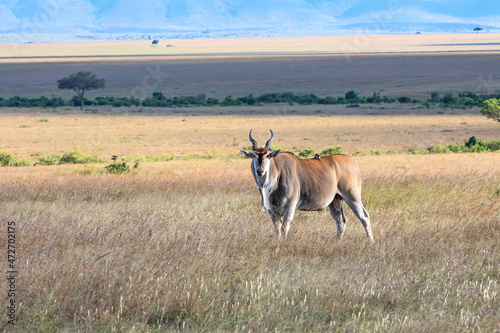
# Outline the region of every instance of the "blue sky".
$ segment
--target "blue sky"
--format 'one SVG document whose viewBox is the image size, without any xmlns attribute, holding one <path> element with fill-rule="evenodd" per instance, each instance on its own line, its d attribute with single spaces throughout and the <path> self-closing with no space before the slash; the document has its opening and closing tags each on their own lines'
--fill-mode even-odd
<svg viewBox="0 0 500 333">
<path fill-rule="evenodd" d="M 309 27 L 322 27 L 353 23 L 376 22 L 387 24 L 396 23 L 455 23 L 500 26 L 500 0 L 251 0 L 69 0 L 0 0 L 0 33 L 71 33 L 155 30 L 167 30 L 240 29 L 263 28 L 289 29 Z"/>
</svg>

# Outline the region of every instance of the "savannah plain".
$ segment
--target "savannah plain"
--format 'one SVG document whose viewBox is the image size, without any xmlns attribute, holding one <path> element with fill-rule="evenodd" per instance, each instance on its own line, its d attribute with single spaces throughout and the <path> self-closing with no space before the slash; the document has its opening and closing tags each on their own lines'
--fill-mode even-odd
<svg viewBox="0 0 500 333">
<path fill-rule="evenodd" d="M 7 244 L 7 222 L 16 223 L 17 307 L 17 332 L 161 332 L 165 331 L 312 332 L 500 332 L 500 153 L 408 154 L 437 144 L 462 143 L 472 136 L 484 141 L 500 139 L 500 125 L 481 116 L 478 108 L 463 110 L 418 107 L 396 103 L 362 105 L 358 107 L 280 104 L 237 107 L 192 107 L 188 108 L 106 107 L 39 109 L 0 108 L 0 150 L 33 162 L 47 154 L 61 155 L 75 149 L 104 158 L 104 163 L 0 168 L 0 215 L 2 244 Z M 364 43 L 352 36 L 321 39 L 198 41 L 164 41 L 154 48 L 147 42 L 134 42 L 139 51 L 120 44 L 36 45 L 0 46 L 0 97 L 72 97 L 70 92 L 57 91 L 55 81 L 77 71 L 91 71 L 106 79 L 106 89 L 88 93 L 88 97 L 109 95 L 143 97 L 159 90 L 167 96 L 205 95 L 218 98 L 287 91 L 340 96 L 351 90 L 368 97 L 375 92 L 392 97 L 430 98 L 430 93 L 500 93 L 499 36 L 494 34 L 366 37 Z M 362 226 L 347 207 L 348 222 L 344 239 L 337 240 L 335 225 L 328 211 L 296 213 L 288 239 L 277 246 L 269 216 L 260 210 L 260 197 L 250 171 L 250 161 L 239 156 L 239 150 L 250 145 L 247 134 L 252 127 L 258 143 L 264 144 L 273 129 L 277 147 L 294 152 L 310 147 L 318 152 L 338 145 L 359 164 L 363 177 L 363 202 L 371 217 L 375 243 L 368 243 Z M 140 165 L 137 171 L 116 176 L 102 172 L 113 154 Z M 7 304 L 7 287 L 2 276 L 1 304 Z M 12 330 L 3 311 L 0 329 Z M 167 42 L 175 45 L 175 55 L 165 55 Z M 171 160 L 152 162 L 157 156 L 170 156 Z M 7 250 L 0 267 L 7 272 Z"/>
</svg>

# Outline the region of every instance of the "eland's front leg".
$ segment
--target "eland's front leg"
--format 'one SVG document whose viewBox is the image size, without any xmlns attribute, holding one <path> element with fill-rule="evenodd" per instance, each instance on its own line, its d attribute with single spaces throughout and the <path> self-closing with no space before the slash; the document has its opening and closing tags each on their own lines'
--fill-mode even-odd
<svg viewBox="0 0 500 333">
<path fill-rule="evenodd" d="M 283 217 L 283 219 L 282 232 L 284 233 L 284 237 L 286 240 L 290 227 L 290 226 L 294 216 L 294 210 L 292 209 L 290 209 L 286 211 Z"/>
<path fill-rule="evenodd" d="M 279 216 L 281 215 L 275 213 L 269 209 L 268 212 L 268 213 L 271 218 L 274 228 L 275 234 L 278 240 L 280 241 L 282 236 L 282 227 L 283 225 L 282 220 L 282 216 Z"/>
</svg>

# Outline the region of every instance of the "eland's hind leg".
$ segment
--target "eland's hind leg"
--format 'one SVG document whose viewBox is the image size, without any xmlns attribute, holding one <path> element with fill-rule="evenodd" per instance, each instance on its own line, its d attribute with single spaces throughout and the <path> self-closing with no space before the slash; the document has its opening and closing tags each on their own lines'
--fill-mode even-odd
<svg viewBox="0 0 500 333">
<path fill-rule="evenodd" d="M 373 242 L 374 241 L 371 227 L 370 218 L 370 217 L 363 205 L 361 199 L 359 195 L 357 195 L 353 197 L 355 198 L 345 198 L 346 203 L 347 203 L 352 210 L 356 217 L 360 220 L 364 227 L 368 238 Z"/>
<path fill-rule="evenodd" d="M 342 206 L 343 202 L 343 198 L 339 195 L 337 194 L 334 198 L 334 200 L 330 203 L 329 207 L 330 213 L 333 219 L 335 220 L 337 228 L 337 237 L 341 239 L 344 233 L 347 220 L 345 216 L 344 211 Z"/>
</svg>

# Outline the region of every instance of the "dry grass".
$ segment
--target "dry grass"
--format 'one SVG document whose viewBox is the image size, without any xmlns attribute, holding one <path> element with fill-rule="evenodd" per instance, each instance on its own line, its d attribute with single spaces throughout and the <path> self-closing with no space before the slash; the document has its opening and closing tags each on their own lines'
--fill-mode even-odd
<svg viewBox="0 0 500 333">
<path fill-rule="evenodd" d="M 138 332 L 187 330 L 196 331 L 403 331 L 410 332 L 433 331 L 494 331 L 500 329 L 499 297 L 500 261 L 498 242 L 500 238 L 500 153 L 431 156 L 370 156 L 357 158 L 365 178 L 364 200 L 372 219 L 376 243 L 368 246 L 362 226 L 348 210 L 349 224 L 345 239 L 341 242 L 335 239 L 335 226 L 328 213 L 297 213 L 290 236 L 277 253 L 269 218 L 260 211 L 258 193 L 250 174 L 247 160 L 180 161 L 144 164 L 141 174 L 125 176 L 79 176 L 79 166 L 2 168 L 0 200 L 0 221 L 17 221 L 20 271 L 19 287 L 20 291 L 19 327 L 27 331 L 134 331 Z"/>
<path fill-rule="evenodd" d="M 296 54 L 353 53 L 424 52 L 446 52 L 499 51 L 498 38 L 499 34 L 490 33 L 486 34 L 447 34 L 425 35 L 396 35 L 301 37 L 265 38 L 212 39 L 178 40 L 162 40 L 158 46 L 151 48 L 151 41 L 116 41 L 57 43 L 16 44 L 3 46 L 2 57 L 23 57 L 86 56 L 154 56 L 167 55 L 172 56 L 234 54 Z M 166 44 L 174 44 L 174 48 L 166 48 Z M 19 61 L 15 59 L 5 59 L 1 61 Z"/>
<path fill-rule="evenodd" d="M 498 125 L 480 115 L 413 115 L 357 116 L 338 116 L 329 114 L 327 109 L 318 106 L 320 113 L 312 111 L 310 116 L 291 116 L 295 107 L 284 106 L 271 115 L 240 116 L 212 115 L 194 114 L 198 109 L 188 109 L 184 115 L 153 116 L 135 115 L 131 113 L 113 114 L 96 114 L 10 113 L 0 115 L 2 130 L 0 134 L 0 150 L 35 161 L 38 154 L 55 153 L 61 154 L 77 148 L 89 154 L 97 154 L 109 159 L 112 155 L 127 156 L 149 156 L 165 153 L 179 157 L 192 154 L 203 154 L 216 152 L 221 158 L 236 153 L 244 146 L 249 146 L 248 135 L 250 128 L 254 128 L 254 136 L 262 145 L 269 137 L 269 128 L 276 133 L 275 143 L 285 149 L 294 151 L 310 147 L 319 151 L 338 144 L 350 155 L 361 149 L 368 155 L 372 149 L 378 148 L 383 152 L 416 149 L 423 149 L 439 143 L 462 142 L 474 134 L 479 140 L 488 141 L 498 138 Z M 272 111 L 267 108 L 261 112 Z M 39 122 L 45 118 L 48 122 Z M 286 115 L 279 115 L 283 110 Z"/>
</svg>

